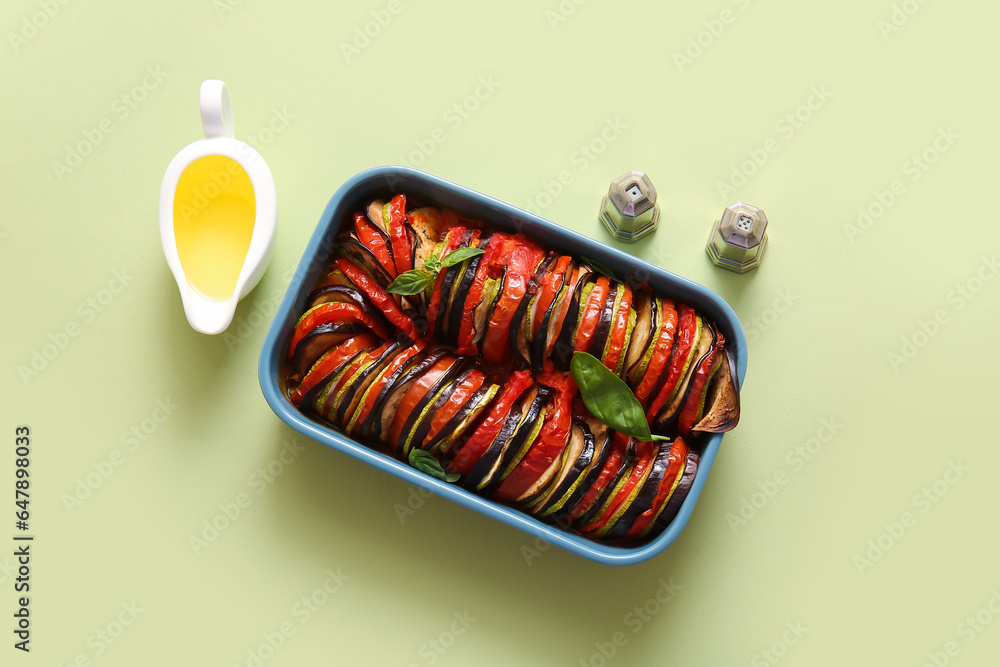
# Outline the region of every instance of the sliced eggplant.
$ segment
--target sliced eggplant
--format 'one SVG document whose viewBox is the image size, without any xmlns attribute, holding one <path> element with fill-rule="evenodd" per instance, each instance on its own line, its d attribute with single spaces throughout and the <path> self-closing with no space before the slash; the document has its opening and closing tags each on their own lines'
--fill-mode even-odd
<svg viewBox="0 0 1000 667">
<path fill-rule="evenodd" d="M 374 305 L 367 296 L 359 289 L 342 285 L 329 285 L 316 290 L 310 295 L 307 310 L 321 304 L 339 302 L 355 304 L 368 315 L 384 326 L 388 331 L 394 328 L 381 310 Z"/>
<path fill-rule="evenodd" d="M 652 422 L 661 409 L 670 405 L 677 395 L 694 362 L 701 337 L 704 330 L 705 321 L 690 308 L 682 305 L 680 309 L 690 314 L 692 324 L 682 326 L 684 314 L 681 317 L 670 355 L 664 368 L 656 382 L 655 388 L 649 395 L 651 399 L 647 418 Z"/>
<path fill-rule="evenodd" d="M 465 262 L 446 268 L 439 299 L 439 303 L 433 329 L 435 340 L 444 343 L 448 342 L 447 319 L 447 314 L 452 303 L 453 293 L 456 281 L 460 275 L 464 275 L 464 268 Z M 465 229 L 455 249 L 468 247 L 472 244 L 479 230 Z"/>
<path fill-rule="evenodd" d="M 479 255 L 468 260 L 462 264 L 463 269 L 458 278 L 458 283 L 453 289 L 453 294 L 446 314 L 447 322 L 447 343 L 455 346 L 459 343 L 458 338 L 466 301 L 470 289 L 475 279 L 484 255 Z M 475 247 L 487 250 L 493 235 L 485 233 L 477 239 Z"/>
<path fill-rule="evenodd" d="M 366 210 L 366 214 L 369 220 L 383 231 L 388 238 L 388 229 L 383 214 L 383 209 L 386 203 L 386 200 L 376 199 L 370 203 Z"/>
<path fill-rule="evenodd" d="M 740 407 L 738 379 L 735 370 L 735 364 L 730 352 L 727 348 L 722 355 L 722 366 L 710 381 L 704 417 L 691 429 L 695 432 L 719 433 L 731 430 L 738 424 L 740 416 Z"/>
<path fill-rule="evenodd" d="M 475 325 L 475 332 L 472 336 L 472 341 L 481 356 L 483 351 L 483 342 L 486 338 L 486 332 L 490 324 L 490 319 L 503 293 L 503 289 L 507 281 L 507 267 L 504 266 L 499 278 L 487 278 L 483 291 L 482 299 L 472 314 Z"/>
<path fill-rule="evenodd" d="M 348 339 L 368 330 L 365 326 L 355 322 L 334 322 L 317 326 L 298 343 L 294 351 L 291 366 L 293 373 L 293 379 L 303 378 L 306 373 L 324 353 Z"/>
<path fill-rule="evenodd" d="M 407 417 L 396 445 L 397 455 L 405 461 L 412 446 L 420 444 L 430 427 L 430 420 L 434 413 L 432 409 L 437 403 L 439 398 L 460 381 L 463 369 L 467 370 L 468 366 L 466 358 L 456 357 L 452 364 L 418 401 Z"/>
<path fill-rule="evenodd" d="M 655 529 L 661 530 L 666 529 L 676 516 L 687 497 L 696 476 L 700 459 L 698 452 L 693 449 L 688 453 L 681 479 L 657 518 L 655 522 Z"/>
<path fill-rule="evenodd" d="M 668 401 L 656 417 L 653 425 L 657 432 L 666 432 L 674 423 L 686 398 L 693 379 L 699 366 L 713 351 L 717 339 L 714 328 L 705 321 L 701 329 L 701 335 L 699 340 L 692 350 L 691 362 L 687 367 L 678 385 L 672 401 Z"/>
<path fill-rule="evenodd" d="M 593 272 L 586 272 L 581 276 L 575 289 L 564 320 L 551 354 L 552 361 L 556 369 L 568 373 L 572 358 L 577 328 L 582 312 L 589 298 L 593 283 L 600 275 Z"/>
<path fill-rule="evenodd" d="M 345 257 L 355 262 L 372 278 L 384 288 L 388 287 L 393 278 L 378 261 L 374 255 L 357 237 L 355 233 L 351 232 L 338 237 L 336 255 Z"/>
<path fill-rule="evenodd" d="M 547 486 L 538 493 L 522 501 L 523 508 L 538 513 L 544 510 L 554 498 L 558 498 L 568 490 L 573 480 L 572 474 L 579 475 L 588 464 L 593 455 L 594 449 L 593 437 L 582 420 L 574 420 L 570 428 L 569 437 L 558 462 L 559 466 L 556 474 L 552 477 Z"/>
<path fill-rule="evenodd" d="M 367 389 L 378 376 L 380 371 L 386 368 L 401 348 L 401 341 L 392 341 L 385 345 L 381 353 L 361 369 L 347 383 L 344 394 L 336 404 L 336 423 L 346 426 L 349 418 L 357 408 L 360 401 Z"/>
<path fill-rule="evenodd" d="M 587 524 L 594 518 L 600 516 L 628 478 L 636 462 L 636 442 L 634 438 L 628 438 L 627 448 L 620 467 L 615 475 L 600 490 L 593 502 L 587 506 L 574 522 L 574 527 L 579 527 Z"/>
<path fill-rule="evenodd" d="M 670 454 L 673 442 L 660 442 L 648 475 L 631 502 L 616 520 L 610 523 L 602 536 L 610 541 L 618 541 L 624 538 L 635 521 L 640 515 L 652 508 L 659 493 L 666 474 L 670 468 L 671 461 Z"/>
<path fill-rule="evenodd" d="M 658 449 L 656 443 L 646 442 L 637 442 L 635 464 L 630 472 L 629 476 L 609 498 L 603 509 L 598 513 L 590 526 L 582 527 L 582 532 L 591 532 L 594 538 L 603 539 L 609 531 L 633 505 L 636 498 L 652 471 Z"/>
<path fill-rule="evenodd" d="M 365 418 L 372 412 L 377 399 L 385 388 L 390 385 L 398 372 L 404 372 L 408 365 L 415 362 L 413 357 L 419 357 L 423 352 L 422 348 L 417 346 L 401 346 L 383 370 L 379 370 L 372 382 L 364 391 L 358 402 L 358 407 L 353 413 L 345 429 L 349 434 L 357 435 L 361 425 L 365 423 Z"/>
<path fill-rule="evenodd" d="M 305 394 L 302 404 L 310 406 L 313 410 L 322 416 L 329 418 L 324 409 L 326 400 L 331 391 L 336 387 L 352 367 L 364 359 L 371 348 L 359 350 L 334 369 L 321 381 Z"/>
<path fill-rule="evenodd" d="M 499 391 L 500 385 L 485 382 L 441 429 L 436 435 L 424 444 L 422 448 L 435 452 L 447 460 L 458 448 L 463 436 L 473 433 L 487 413 L 487 409 Z"/>
<path fill-rule="evenodd" d="M 656 321 L 657 307 L 656 300 L 650 292 L 640 292 L 635 299 L 635 307 L 637 315 L 635 327 L 629 345 L 625 354 L 625 370 L 627 381 L 631 386 L 638 381 L 633 379 L 638 371 L 638 366 L 649 346 L 652 337 L 656 329 Z"/>
<path fill-rule="evenodd" d="M 383 415 L 389 415 L 389 425 L 401 398 L 402 394 L 412 381 L 440 359 L 447 351 L 441 348 L 436 348 L 414 356 L 409 362 L 397 369 L 388 380 L 376 399 L 373 407 L 359 429 L 359 433 L 374 440 L 382 441 L 383 429 Z M 386 404 L 391 398 L 395 399 L 395 405 L 391 409 L 386 409 Z M 384 430 L 388 439 L 388 426 Z"/>
<path fill-rule="evenodd" d="M 533 313 L 532 322 L 540 318 L 537 334 L 533 336 L 531 343 L 531 360 L 532 370 L 539 373 L 544 371 L 547 352 L 550 345 L 550 339 L 554 338 L 554 320 L 557 313 L 563 304 L 563 299 L 567 298 L 571 288 L 570 282 L 577 271 L 577 262 L 571 259 L 568 265 L 553 287 L 553 296 L 543 313 Z"/>
<path fill-rule="evenodd" d="M 518 432 L 524 417 L 538 392 L 538 387 L 533 387 L 518 401 L 511 408 L 506 417 L 502 426 L 490 445 L 471 468 L 463 481 L 466 487 L 473 490 L 480 489 L 486 486 L 499 467 L 502 455 Z"/>
<path fill-rule="evenodd" d="M 545 417 L 551 398 L 551 391 L 539 384 L 534 400 L 529 406 L 516 436 L 502 454 L 495 473 L 488 481 L 488 486 L 481 487 L 484 495 L 491 495 L 501 483 L 513 470 L 522 459 L 536 439 L 544 423 Z"/>
<path fill-rule="evenodd" d="M 355 382 L 361 380 L 363 375 L 380 359 L 388 347 L 393 346 L 394 342 L 388 342 L 376 349 L 368 350 L 358 356 L 333 381 L 329 383 L 321 396 L 317 399 L 315 407 L 317 412 L 336 424 L 343 425 L 337 416 L 337 410 L 345 395 L 355 386 Z"/>
<path fill-rule="evenodd" d="M 603 361 L 604 353 L 622 297 L 622 285 L 616 281 L 610 281 L 608 296 L 601 310 L 597 325 L 588 351 L 594 356 Z"/>
</svg>

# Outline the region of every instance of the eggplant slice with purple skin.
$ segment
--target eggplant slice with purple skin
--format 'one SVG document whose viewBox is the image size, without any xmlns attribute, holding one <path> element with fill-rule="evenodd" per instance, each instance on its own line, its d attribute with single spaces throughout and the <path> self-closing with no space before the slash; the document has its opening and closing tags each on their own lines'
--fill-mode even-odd
<svg viewBox="0 0 1000 667">
<path fill-rule="evenodd" d="M 701 420 L 692 427 L 692 432 L 720 433 L 732 430 L 739 423 L 740 413 L 739 381 L 735 368 L 735 361 L 732 350 L 727 348 L 722 356 L 722 364 L 713 377 L 709 381 L 709 391 L 706 403 L 707 407 Z"/>
<path fill-rule="evenodd" d="M 317 305 L 336 302 L 349 303 L 357 306 L 366 314 L 378 322 L 388 331 L 395 330 L 395 326 L 391 324 L 383 312 L 373 304 L 365 294 L 357 289 L 343 285 L 328 285 L 318 289 L 311 293 L 308 299 L 307 311 Z"/>
<path fill-rule="evenodd" d="M 661 530 L 666 529 L 676 516 L 689 492 L 696 476 L 700 457 L 698 452 L 692 448 L 688 453 L 684 471 L 680 481 L 655 522 L 655 527 Z"/>
<path fill-rule="evenodd" d="M 528 410 L 538 393 L 537 385 L 529 390 L 522 398 L 515 402 L 506 416 L 502 426 L 490 445 L 471 469 L 463 481 L 464 486 L 473 491 L 485 487 L 498 469 L 502 455 L 518 432 Z"/>
<path fill-rule="evenodd" d="M 535 496 L 524 499 L 522 504 L 525 509 L 537 514 L 544 512 L 547 508 L 566 495 L 572 487 L 573 482 L 577 480 L 593 459 L 595 448 L 595 441 L 585 422 L 579 419 L 574 419 L 571 424 L 569 438 L 566 446 L 563 451 L 563 457 L 560 468 L 550 483 Z"/>
<path fill-rule="evenodd" d="M 672 442 L 660 442 L 651 470 L 643 485 L 626 509 L 604 535 L 604 539 L 611 541 L 616 541 L 626 536 L 636 518 L 652 507 L 660 488 L 661 483 L 670 466 L 669 456 L 672 446 Z"/>
<path fill-rule="evenodd" d="M 368 330 L 364 325 L 354 322 L 334 322 L 320 325 L 314 328 L 299 341 L 295 348 L 291 365 L 295 377 L 300 378 L 304 377 L 306 373 L 325 352 L 344 341 Z"/>
<path fill-rule="evenodd" d="M 574 290 L 570 304 L 552 352 L 552 360 L 556 369 L 565 372 L 569 371 L 574 349 L 575 336 L 582 313 L 581 297 L 585 291 L 589 300 L 589 292 L 586 288 L 588 283 L 592 280 L 596 281 L 599 276 L 595 271 L 582 274 Z"/>
<path fill-rule="evenodd" d="M 414 443 L 413 434 L 425 421 L 429 429 L 431 415 L 427 409 L 441 392 L 454 383 L 461 373 L 468 365 L 468 357 L 455 357 L 454 361 L 441 375 L 437 380 L 416 403 L 405 420 L 398 440 L 395 444 L 395 450 L 398 457 L 402 460 L 406 460 Z"/>
</svg>

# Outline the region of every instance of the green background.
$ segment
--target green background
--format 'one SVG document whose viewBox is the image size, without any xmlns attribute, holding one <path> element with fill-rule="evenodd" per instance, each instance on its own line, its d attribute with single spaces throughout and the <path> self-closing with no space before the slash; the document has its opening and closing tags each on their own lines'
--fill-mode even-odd
<svg viewBox="0 0 1000 667">
<path fill-rule="evenodd" d="M 15 0 L 1 9 L 0 281 L 3 285 L 0 488 L 13 487 L 14 426 L 28 424 L 32 433 L 32 653 L 12 649 L 13 557 L 0 555 L 3 665 L 252 665 L 266 634 L 294 630 L 262 664 L 469 665 L 755 665 L 923 664 L 953 641 L 950 664 L 985 665 L 1000 652 L 1000 622 L 985 605 L 1000 586 L 995 388 L 1000 362 L 996 339 L 1000 286 L 995 274 L 998 72 L 996 3 L 724 1 L 705 4 L 584 2 L 463 3 L 411 0 L 389 3 L 169 2 Z M 742 422 L 725 440 L 690 523 L 674 545 L 646 563 L 622 568 L 597 565 L 555 548 L 542 551 L 526 535 L 435 497 L 424 500 L 408 485 L 295 434 L 268 409 L 257 383 L 257 359 L 266 328 L 328 197 L 362 168 L 401 161 L 520 206 L 610 244 L 596 213 L 610 181 L 631 168 L 646 171 L 659 191 L 660 229 L 627 250 L 720 292 L 740 315 L 751 341 Z M 225 336 L 206 337 L 189 329 L 160 247 L 157 212 L 160 178 L 174 153 L 201 136 L 197 87 L 204 78 L 223 78 L 232 94 L 237 137 L 257 146 L 275 175 L 280 229 L 271 267 Z M 761 206 L 770 218 L 770 244 L 760 270 L 740 277 L 712 267 L 703 249 L 713 220 L 737 198 Z M 190 542 L 241 495 L 250 502 L 204 549 Z M 662 579 L 681 590 L 639 623 L 633 610 L 654 599 Z M 13 491 L 1 491 L 0 542 L 13 545 Z M 116 622 L 132 602 L 142 611 L 119 635 Z M 330 570 L 347 578 L 333 594 L 320 593 Z M 301 598 L 326 599 L 304 618 Z M 256 470 L 281 470 L 266 483 Z"/>
</svg>

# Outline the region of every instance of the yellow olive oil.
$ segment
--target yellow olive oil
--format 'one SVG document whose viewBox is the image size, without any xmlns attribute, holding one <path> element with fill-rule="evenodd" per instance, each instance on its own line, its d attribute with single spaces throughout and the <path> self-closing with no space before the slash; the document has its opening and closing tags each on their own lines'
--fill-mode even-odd
<svg viewBox="0 0 1000 667">
<path fill-rule="evenodd" d="M 233 296 L 238 278 L 249 248 L 255 220 L 255 198 L 251 180 L 241 165 L 231 158 L 219 155 L 209 155 L 198 159 L 189 164 L 179 178 L 175 193 L 173 213 L 175 239 L 181 265 L 190 286 L 204 297 L 214 301 L 225 301 Z"/>
</svg>

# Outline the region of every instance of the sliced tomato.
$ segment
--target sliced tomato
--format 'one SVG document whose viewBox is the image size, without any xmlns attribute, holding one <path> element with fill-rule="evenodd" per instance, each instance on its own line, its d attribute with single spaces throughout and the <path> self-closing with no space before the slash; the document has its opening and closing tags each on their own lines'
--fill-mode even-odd
<svg viewBox="0 0 1000 667">
<path fill-rule="evenodd" d="M 604 365 L 612 371 L 617 371 L 619 361 L 625 347 L 627 337 L 631 333 L 628 328 L 633 294 L 631 289 L 626 284 L 622 284 L 619 289 L 624 291 L 618 311 L 612 325 L 612 329 L 608 339 L 607 349 L 603 358 Z"/>
<path fill-rule="evenodd" d="M 699 329 L 699 318 L 693 309 L 686 305 L 681 304 L 678 309 L 679 316 L 678 331 L 673 351 L 665 375 L 661 374 L 663 378 L 662 386 L 651 403 L 647 411 L 647 419 L 653 419 L 681 381 L 693 346 L 698 343 L 696 335 Z"/>
<path fill-rule="evenodd" d="M 500 394 L 495 400 L 489 414 L 458 452 L 448 467 L 448 472 L 466 476 L 498 434 L 514 404 L 535 383 L 530 373 L 519 369 L 511 375 Z"/>
<path fill-rule="evenodd" d="M 502 293 L 496 306 L 491 314 L 486 334 L 482 346 L 482 355 L 489 364 L 499 365 L 508 360 L 512 353 L 510 345 L 510 330 L 514 316 L 527 291 L 528 284 L 537 267 L 545 257 L 545 253 L 535 244 L 521 234 L 506 237 L 502 254 L 505 259 L 506 271 L 506 279 Z M 495 270 L 501 268 L 494 265 Z"/>
<path fill-rule="evenodd" d="M 446 404 L 433 416 L 429 430 L 423 442 L 431 442 L 454 415 L 468 402 L 470 398 L 484 384 L 486 377 L 481 371 L 474 369 L 454 388 Z"/>
<path fill-rule="evenodd" d="M 318 326 L 335 322 L 359 322 L 383 339 L 388 338 L 389 334 L 384 324 L 377 321 L 354 304 L 339 302 L 332 302 L 319 305 L 309 310 L 298 322 L 293 333 L 289 346 L 288 359 L 292 359 L 296 346 L 308 333 Z"/>
<path fill-rule="evenodd" d="M 290 397 L 294 404 L 299 404 L 310 390 L 340 366 L 362 350 L 376 347 L 380 341 L 374 336 L 370 334 L 361 334 L 345 341 L 322 356 L 305 376 L 299 386 L 291 392 Z"/>
<path fill-rule="evenodd" d="M 655 497 L 650 507 L 636 518 L 625 537 L 624 541 L 629 542 L 644 536 L 653 525 L 673 493 L 681 479 L 688 453 L 688 448 L 682 437 L 678 437 L 673 441 L 669 454 L 669 466 L 661 481 Z"/>
<path fill-rule="evenodd" d="M 546 414 L 544 423 L 534 443 L 523 458 L 504 480 L 493 497 L 506 502 L 511 502 L 520 498 L 550 469 L 554 461 L 559 458 L 569 439 L 572 417 L 573 400 L 577 393 L 577 387 L 571 375 L 559 372 L 544 372 L 538 376 L 538 383 L 553 389 L 552 407 Z"/>
<path fill-rule="evenodd" d="M 679 416 L 678 427 L 680 435 L 687 435 L 703 411 L 709 380 L 718 369 L 721 364 L 721 357 L 724 348 L 725 340 L 721 333 L 716 330 L 716 338 L 713 349 L 701 362 L 696 370 Z"/>
<path fill-rule="evenodd" d="M 392 428 L 390 432 L 389 443 L 396 443 L 399 439 L 404 426 L 413 409 L 441 377 L 444 373 L 448 371 L 456 361 L 455 356 L 445 355 L 411 383 L 407 389 L 393 417 Z"/>
<path fill-rule="evenodd" d="M 387 205 L 389 234 L 392 246 L 396 272 L 391 274 L 395 277 L 412 269 L 412 239 L 406 229 L 407 223 L 405 210 L 406 204 L 405 194 L 398 194 Z"/>
<path fill-rule="evenodd" d="M 398 328 L 412 340 L 416 341 L 419 337 L 419 332 L 413 320 L 400 309 L 398 305 L 381 286 L 353 262 L 347 259 L 342 258 L 335 261 L 334 265 L 348 277 L 360 290 L 366 294 L 374 305 L 385 315 L 387 320 Z"/>
<path fill-rule="evenodd" d="M 582 306 L 582 313 L 574 341 L 574 350 L 588 352 L 595 332 L 599 322 L 601 311 L 605 307 L 610 285 L 609 277 L 601 276 L 596 282 L 589 295 L 586 304 Z"/>
<path fill-rule="evenodd" d="M 385 270 L 391 275 L 396 276 L 397 272 L 391 248 L 387 243 L 387 238 L 384 231 L 373 224 L 364 213 L 356 213 L 354 220 L 355 228 L 358 238 L 372 253 Z"/>
</svg>

